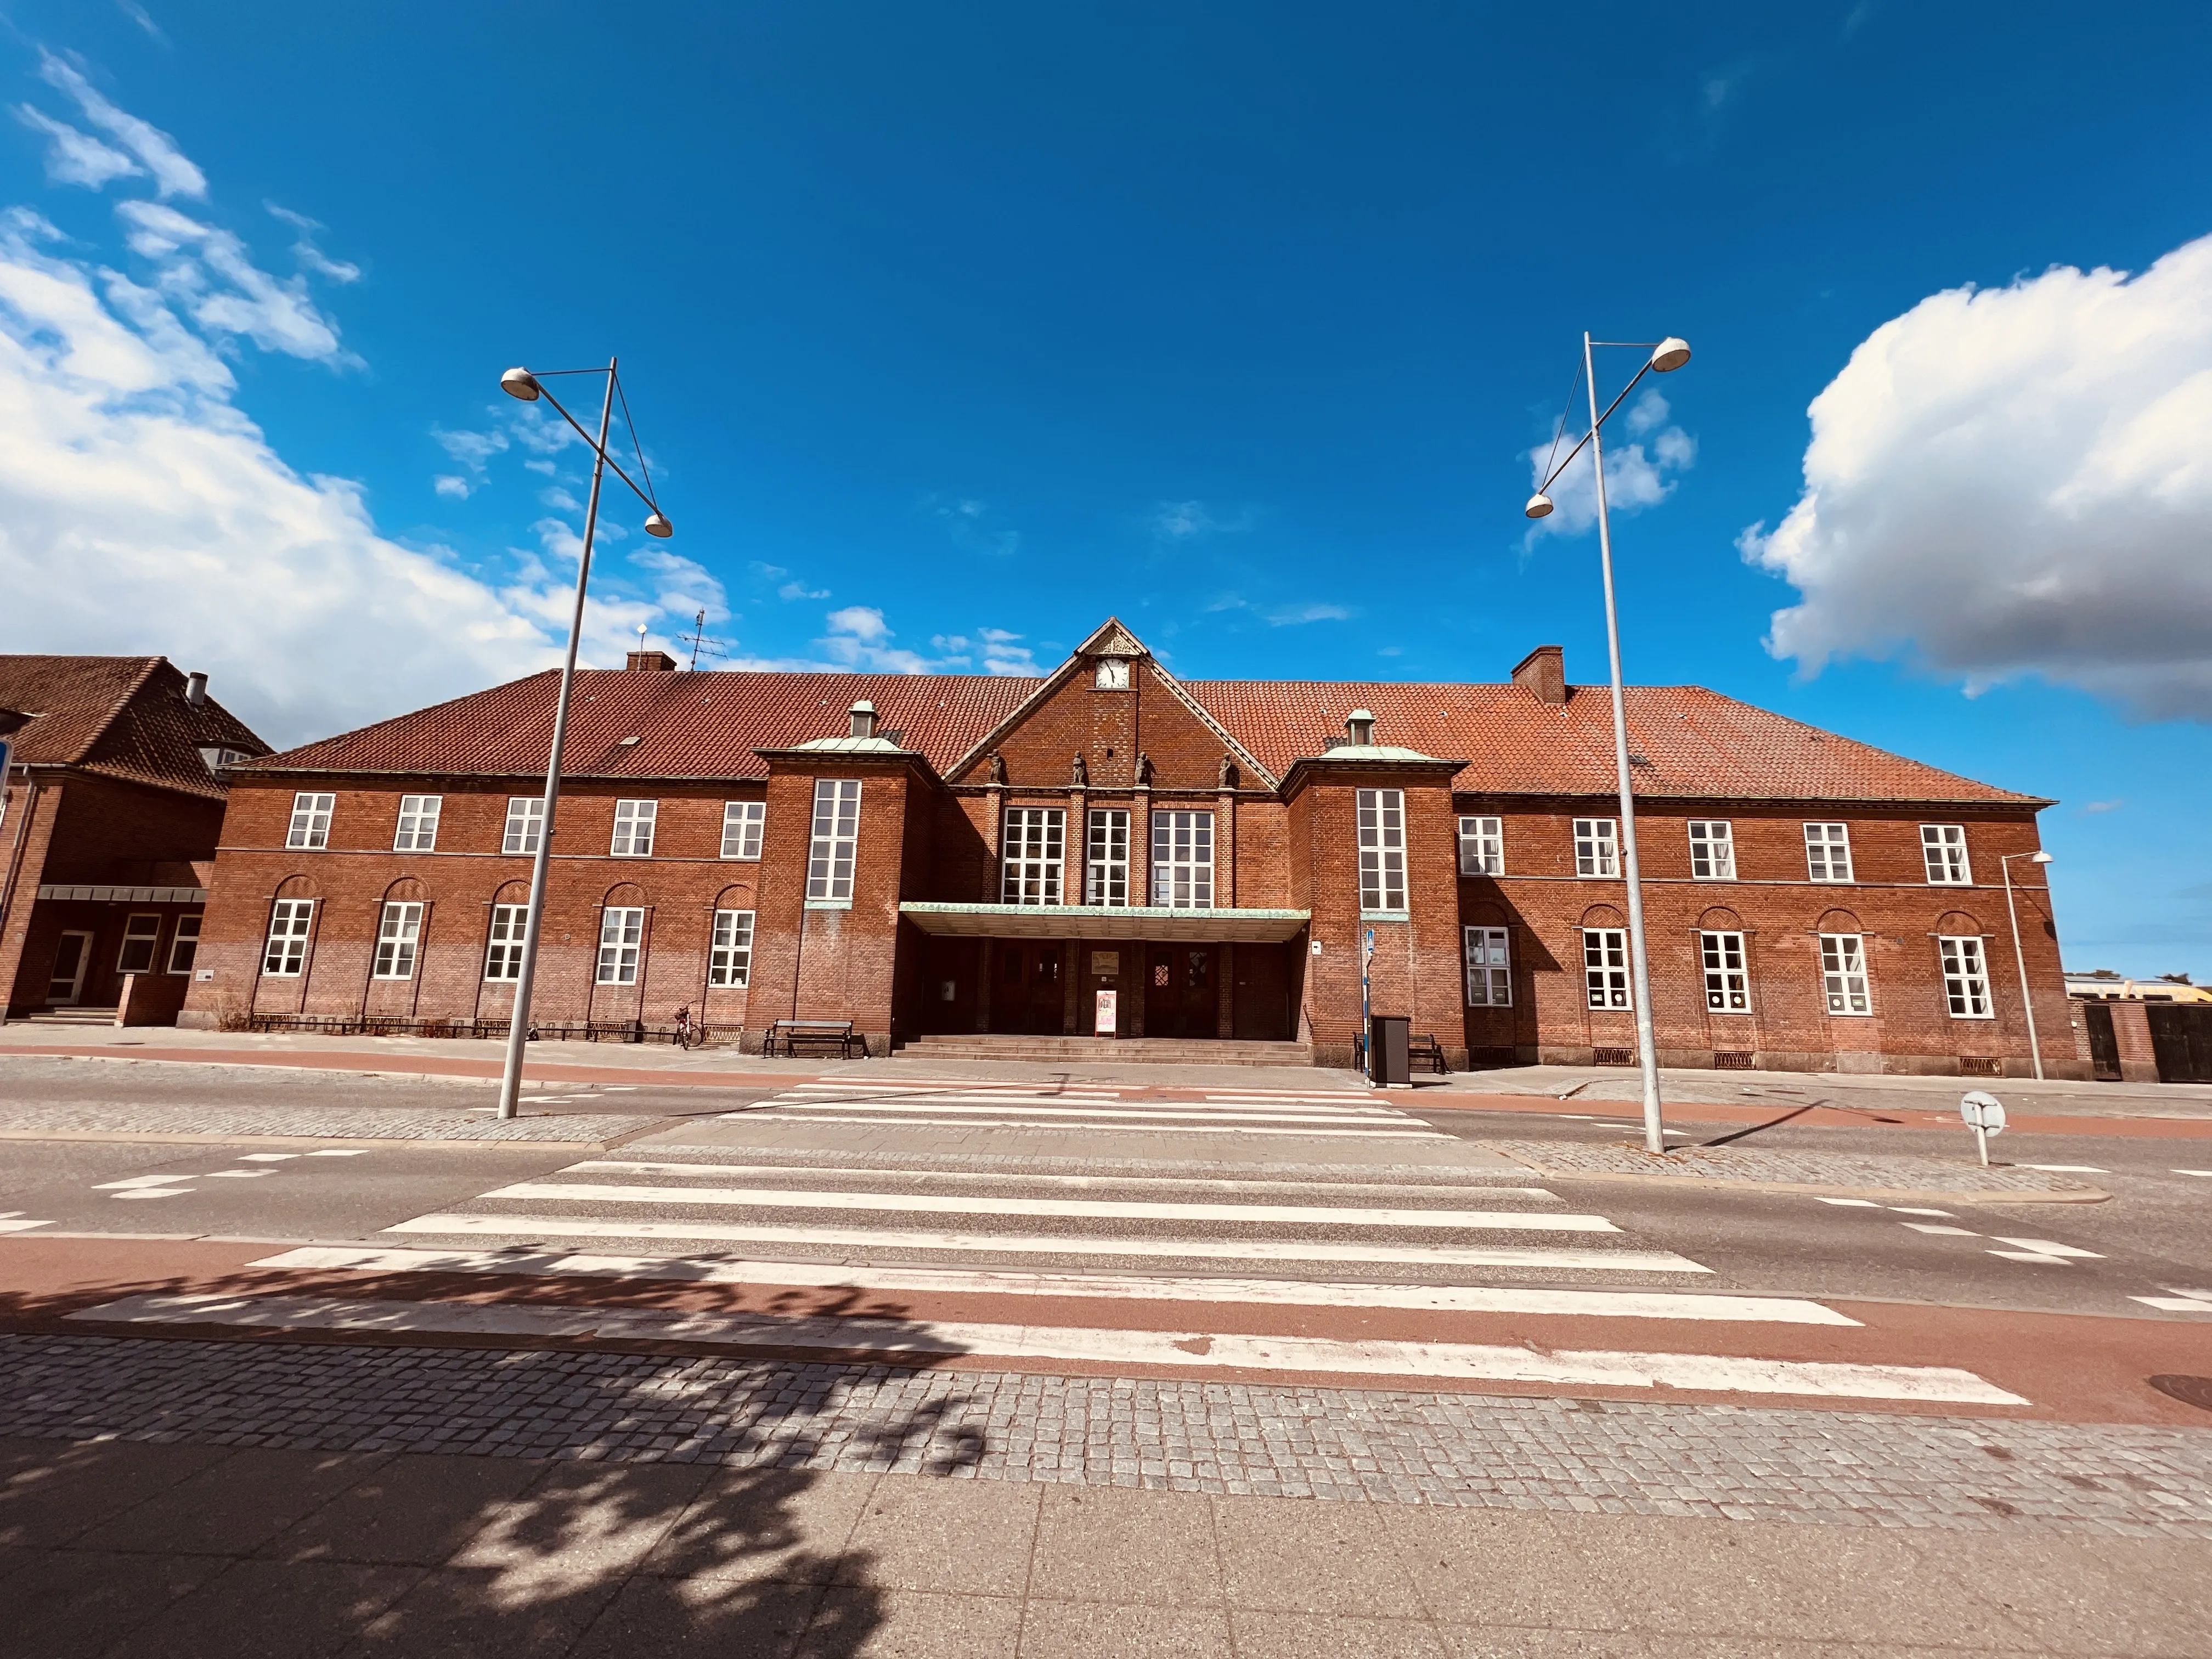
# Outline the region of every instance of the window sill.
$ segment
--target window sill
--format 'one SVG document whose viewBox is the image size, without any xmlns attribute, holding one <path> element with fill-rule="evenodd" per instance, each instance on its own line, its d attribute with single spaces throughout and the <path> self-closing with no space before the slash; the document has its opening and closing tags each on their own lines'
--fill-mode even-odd
<svg viewBox="0 0 2212 1659">
<path fill-rule="evenodd" d="M 809 910 L 848 910 L 852 908 L 852 901 L 848 899 L 817 899 L 811 898 L 805 901 L 805 909 Z"/>
<path fill-rule="evenodd" d="M 739 862 L 761 862 L 761 855 L 757 854 L 749 855 L 741 854 L 722 854 L 720 857 L 721 861 Z"/>
<path fill-rule="evenodd" d="M 1360 920 L 1364 921 L 1409 922 L 1411 919 L 1410 910 L 1371 910 L 1364 908 L 1360 913 Z"/>
</svg>

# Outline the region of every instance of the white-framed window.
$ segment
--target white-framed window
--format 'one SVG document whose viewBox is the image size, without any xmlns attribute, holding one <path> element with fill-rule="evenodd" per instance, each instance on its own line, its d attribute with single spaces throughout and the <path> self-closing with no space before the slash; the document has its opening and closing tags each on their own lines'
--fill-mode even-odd
<svg viewBox="0 0 2212 1659">
<path fill-rule="evenodd" d="M 629 985 L 637 983 L 645 911 L 640 907 L 608 907 L 603 910 L 596 978 L 597 984 Z"/>
<path fill-rule="evenodd" d="M 1213 815 L 1212 811 L 1176 810 L 1153 812 L 1152 823 L 1152 903 L 1158 907 L 1205 909 L 1212 908 Z"/>
<path fill-rule="evenodd" d="M 1853 879 L 1848 826 L 1838 823 L 1809 823 L 1803 825 L 1809 880 L 1818 884 L 1850 884 Z"/>
<path fill-rule="evenodd" d="M 334 805 L 334 793 L 296 793 L 286 842 L 288 849 L 326 849 Z"/>
<path fill-rule="evenodd" d="M 167 972 L 173 975 L 189 975 L 195 968 L 198 947 L 204 923 L 204 914 L 183 915 L 178 919 L 168 957 Z"/>
<path fill-rule="evenodd" d="M 1505 928 L 1475 926 L 1462 927 L 1467 1000 L 1470 1006 L 1510 1006 L 1511 1000 L 1509 933 Z"/>
<path fill-rule="evenodd" d="M 1819 937 L 1824 991 L 1828 1014 L 1834 1016 L 1864 1016 L 1871 1013 L 1869 978 L 1866 967 L 1863 936 L 1856 934 L 1823 934 Z"/>
<path fill-rule="evenodd" d="M 1492 816 L 1460 816 L 1458 823 L 1459 871 L 1463 875 L 1498 877 L 1504 875 L 1502 817 Z"/>
<path fill-rule="evenodd" d="M 1130 812 L 1127 808 L 1091 809 L 1089 812 L 1085 903 L 1091 905 L 1124 907 L 1128 905 Z"/>
<path fill-rule="evenodd" d="M 527 908 L 525 904 L 495 904 L 490 907 L 489 932 L 483 976 L 487 981 L 513 982 L 520 979 L 526 927 Z"/>
<path fill-rule="evenodd" d="M 1366 914 L 1403 915 L 1407 908 L 1405 820 L 1403 792 L 1396 789 L 1362 789 L 1355 792 L 1361 908 Z"/>
<path fill-rule="evenodd" d="M 161 918 L 157 913 L 142 913 L 128 915 L 115 971 L 121 975 L 150 973 L 155 962 Z"/>
<path fill-rule="evenodd" d="M 416 956 L 424 905 L 418 902 L 386 902 L 382 907 L 373 967 L 373 978 L 383 980 L 405 980 L 412 977 Z"/>
<path fill-rule="evenodd" d="M 1928 882 L 1933 884 L 1968 885 L 1972 882 L 1964 826 L 1956 824 L 1922 824 L 1919 829 Z"/>
<path fill-rule="evenodd" d="M 720 855 L 722 859 L 756 861 L 762 858 L 765 812 L 765 800 L 739 800 L 726 802 Z"/>
<path fill-rule="evenodd" d="M 309 899 L 276 900 L 272 907 L 270 925 L 264 953 L 264 973 L 271 977 L 297 977 L 302 973 L 315 901 Z"/>
<path fill-rule="evenodd" d="M 755 913 L 750 910 L 718 910 L 714 915 L 708 982 L 713 988 L 741 988 L 748 985 L 754 928 Z"/>
<path fill-rule="evenodd" d="M 808 871 L 807 902 L 815 903 L 850 905 L 852 896 L 857 845 L 857 830 L 862 787 L 860 780 L 818 779 L 816 782 Z"/>
<path fill-rule="evenodd" d="M 1687 826 L 1692 878 L 1731 881 L 1736 878 L 1733 847 L 1732 823 L 1728 821 L 1690 821 Z"/>
<path fill-rule="evenodd" d="M 1700 933 L 1700 945 L 1705 989 L 1709 1012 L 1747 1013 L 1750 1012 L 1744 936 L 1739 932 L 1708 932 Z"/>
<path fill-rule="evenodd" d="M 1583 929 L 1587 1006 L 1592 1009 L 1627 1010 L 1632 1006 L 1626 932 L 1620 928 Z"/>
<path fill-rule="evenodd" d="M 1573 820 L 1573 835 L 1577 876 L 1583 878 L 1613 878 L 1619 875 L 1617 821 L 1611 818 L 1579 818 Z"/>
<path fill-rule="evenodd" d="M 1948 1007 L 1952 1018 L 1994 1018 L 1983 941 L 1978 936 L 1941 936 L 1938 940 Z"/>
<path fill-rule="evenodd" d="M 616 802 L 615 819 L 610 850 L 611 856 L 644 858 L 652 854 L 658 807 L 658 800 L 620 799 Z"/>
<path fill-rule="evenodd" d="M 1065 832 L 1065 811 L 1057 808 L 1019 807 L 1006 810 L 1002 851 L 1002 903 L 1032 906 L 1057 904 L 1060 902 Z"/>
<path fill-rule="evenodd" d="M 509 797 L 502 843 L 502 854 L 509 855 L 534 854 L 539 850 L 544 823 L 544 799 L 538 797 Z"/>
<path fill-rule="evenodd" d="M 393 848 L 394 851 L 428 852 L 434 850 L 443 798 L 436 795 L 404 795 L 401 796 Z"/>
</svg>

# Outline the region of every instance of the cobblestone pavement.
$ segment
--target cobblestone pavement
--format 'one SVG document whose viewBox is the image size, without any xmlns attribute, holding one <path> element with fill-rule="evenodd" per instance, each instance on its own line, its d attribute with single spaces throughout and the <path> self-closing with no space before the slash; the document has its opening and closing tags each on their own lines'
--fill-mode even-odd
<svg viewBox="0 0 2212 1659">
<path fill-rule="evenodd" d="M 1808 1411 L 971 1372 L 546 1351 L 416 1348 L 17 1335 L 0 1338 L 0 1436 L 367 1452 L 388 1451 L 928 1475 L 1457 1507 L 1773 1520 L 1853 1527 L 1982 1532 L 2044 1529 L 2212 1540 L 2212 1430 L 1978 1421 Z"/>
<path fill-rule="evenodd" d="M 1480 1144 L 1543 1175 L 1617 1175 L 1790 1184 L 1962 1195 L 2054 1193 L 2094 1194 L 2100 1189 L 2061 1175 L 2022 1169 L 1981 1167 L 1948 1158 L 1909 1155 L 1856 1155 L 1746 1148 L 1673 1148 L 1662 1158 L 1628 1143 L 1578 1144 L 1544 1140 L 1485 1140 Z"/>
<path fill-rule="evenodd" d="M 455 1110 L 402 1108 L 322 1108 L 288 1105 L 247 1107 L 7 1103 L 0 1103 L 0 1132 L 27 1135 L 100 1133 L 157 1138 L 167 1135 L 428 1141 L 599 1144 L 651 1127 L 664 1120 L 659 1116 L 602 1113 L 526 1115 L 502 1121 L 484 1112 L 467 1115 Z"/>
</svg>

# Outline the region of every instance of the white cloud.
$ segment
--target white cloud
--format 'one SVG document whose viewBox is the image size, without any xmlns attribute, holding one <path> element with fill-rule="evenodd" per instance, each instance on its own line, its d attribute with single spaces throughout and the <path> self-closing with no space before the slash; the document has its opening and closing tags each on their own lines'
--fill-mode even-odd
<svg viewBox="0 0 2212 1659">
<path fill-rule="evenodd" d="M 359 279 L 362 273 L 358 265 L 333 259 L 324 252 L 315 240 L 316 233 L 326 228 L 319 222 L 264 200 L 264 207 L 270 215 L 291 226 L 300 233 L 291 249 L 301 267 L 341 283 L 350 283 Z"/>
<path fill-rule="evenodd" d="M 75 98 L 87 118 L 137 157 L 153 177 L 161 196 L 181 195 L 198 200 L 207 196 L 207 182 L 202 171 L 179 151 L 170 137 L 146 122 L 118 108 L 91 86 L 82 74 L 67 62 L 42 51 L 41 74 L 46 82 Z"/>
<path fill-rule="evenodd" d="M 2118 799 L 2105 800 L 2095 800 L 2086 803 L 2081 810 L 2087 814 L 2104 814 L 2121 809 L 2124 805 L 2124 800 Z"/>
<path fill-rule="evenodd" d="M 353 365 L 360 361 L 341 346 L 336 325 L 311 301 L 303 278 L 281 281 L 255 265 L 237 235 L 159 204 L 132 200 L 119 203 L 116 211 L 127 228 L 126 240 L 133 252 L 155 264 L 162 293 L 211 333 L 248 337 L 263 349 L 311 361 Z M 213 284 L 210 276 L 228 284 L 228 289 Z"/>
<path fill-rule="evenodd" d="M 451 499 L 465 500 L 471 495 L 473 489 L 471 483 L 467 477 L 453 475 L 439 475 L 433 479 L 434 490 L 439 496 Z"/>
<path fill-rule="evenodd" d="M 1802 597 L 1773 617 L 1770 648 L 1813 672 L 1837 657 L 1903 655 L 1974 690 L 2029 674 L 2112 698 L 2149 717 L 2212 718 L 2212 236 L 2169 252 L 2141 274 L 2060 267 L 1997 289 L 1939 292 L 1875 331 L 1813 404 L 1803 494 L 1774 532 L 1755 524 L 1739 540 L 1747 558 L 1788 579 Z"/>
<path fill-rule="evenodd" d="M 25 125 L 48 136 L 50 143 L 45 162 L 47 178 L 58 183 L 77 185 L 97 190 L 115 178 L 143 175 L 143 169 L 130 157 L 98 139 L 30 106 L 18 106 L 16 114 Z"/>
<path fill-rule="evenodd" d="M 1255 515 L 1249 507 L 1229 518 L 1219 517 L 1201 501 L 1160 501 L 1146 522 L 1154 538 L 1163 543 L 1176 544 L 1203 539 L 1217 534 L 1241 533 L 1252 528 Z"/>
<path fill-rule="evenodd" d="M 874 607 L 854 605 L 832 611 L 825 617 L 826 624 L 832 635 L 848 636 L 864 644 L 872 646 L 890 637 L 890 633 L 881 611 Z"/>
<path fill-rule="evenodd" d="M 962 550 L 989 557 L 1010 557 L 1018 553 L 1023 541 L 1018 532 L 1009 529 L 992 529 L 986 523 L 991 511 L 985 501 L 969 497 L 945 501 L 933 495 L 925 498 L 925 504 L 944 524 L 951 540 Z"/>
<path fill-rule="evenodd" d="M 1646 391 L 1622 417 L 1631 442 L 1611 441 L 1605 447 L 1607 501 L 1610 512 L 1633 514 L 1662 502 L 1674 492 L 1680 474 L 1695 465 L 1697 441 L 1678 425 L 1667 424 L 1670 410 L 1666 399 L 1653 387 Z M 1531 524 L 1524 539 L 1524 548 L 1549 535 L 1581 535 L 1595 526 L 1597 507 L 1593 469 L 1580 456 L 1551 485 L 1554 513 Z M 1547 470 L 1562 450 L 1549 445 L 1528 451 L 1534 483 L 1540 487 Z"/>
<path fill-rule="evenodd" d="M 817 600 L 831 597 L 830 589 L 810 589 L 801 581 L 793 580 L 783 583 L 777 588 L 777 598 L 786 601 Z"/>
<path fill-rule="evenodd" d="M 1255 616 L 1271 626 L 1293 626 L 1317 622 L 1346 620 L 1355 614 L 1353 611 L 1339 604 L 1327 602 L 1281 603 L 1271 605 L 1260 605 L 1232 592 L 1218 598 L 1204 607 L 1208 613 L 1243 612 Z"/>
</svg>

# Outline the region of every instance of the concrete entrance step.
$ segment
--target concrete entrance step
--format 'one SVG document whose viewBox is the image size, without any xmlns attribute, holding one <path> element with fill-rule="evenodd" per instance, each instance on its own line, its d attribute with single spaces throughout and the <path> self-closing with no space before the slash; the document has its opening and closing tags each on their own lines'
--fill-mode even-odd
<svg viewBox="0 0 2212 1659">
<path fill-rule="evenodd" d="M 112 1026 L 116 1022 L 119 1009 L 112 1006 L 104 1008 L 71 1006 L 38 1011 L 24 1017 L 25 1023 L 52 1024 Z"/>
<path fill-rule="evenodd" d="M 927 1036 L 899 1045 L 895 1052 L 905 1058 L 1030 1060 L 1061 1060 L 1101 1062 L 1305 1066 L 1312 1064 L 1310 1045 L 1291 1042 L 1157 1038 L 1117 1038 L 963 1034 Z"/>
</svg>

